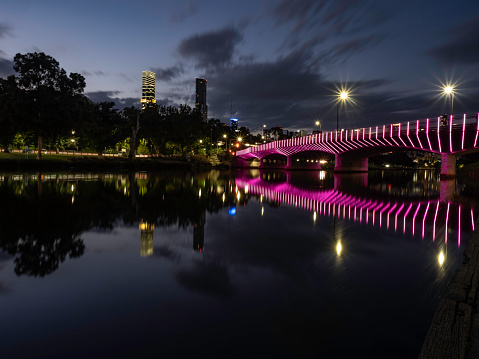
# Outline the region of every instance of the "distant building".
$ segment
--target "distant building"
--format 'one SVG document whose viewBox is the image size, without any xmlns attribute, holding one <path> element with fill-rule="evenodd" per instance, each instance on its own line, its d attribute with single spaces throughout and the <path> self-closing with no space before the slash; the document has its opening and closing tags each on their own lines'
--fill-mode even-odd
<svg viewBox="0 0 479 359">
<path fill-rule="evenodd" d="M 238 119 L 236 118 L 230 118 L 230 127 L 232 131 L 238 131 Z"/>
<path fill-rule="evenodd" d="M 207 99 L 206 95 L 207 91 L 207 80 L 203 78 L 196 78 L 196 110 L 201 114 L 204 121 L 207 121 L 207 113 L 208 115 L 207 106 Z"/>
<path fill-rule="evenodd" d="M 142 96 L 141 100 L 142 108 L 143 110 L 151 105 L 156 103 L 155 96 L 155 73 L 148 71 L 142 71 Z"/>
</svg>

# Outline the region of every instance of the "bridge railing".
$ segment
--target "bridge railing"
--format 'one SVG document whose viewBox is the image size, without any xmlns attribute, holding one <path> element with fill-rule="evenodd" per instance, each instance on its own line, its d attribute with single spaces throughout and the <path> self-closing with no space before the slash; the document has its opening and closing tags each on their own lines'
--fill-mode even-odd
<svg viewBox="0 0 479 359">
<path fill-rule="evenodd" d="M 276 141 L 257 146 L 253 146 L 237 152 L 237 155 L 246 155 L 251 153 L 270 150 L 282 147 L 301 146 L 313 143 L 364 140 L 371 140 L 395 137 L 403 137 L 424 135 L 432 133 L 442 134 L 446 132 L 451 133 L 463 130 L 463 138 L 466 131 L 476 132 L 474 146 L 475 148 L 478 144 L 479 124 L 479 114 L 464 114 L 460 116 L 442 116 L 413 121 L 350 129 L 342 129 L 339 131 L 328 131 L 296 138 Z"/>
</svg>

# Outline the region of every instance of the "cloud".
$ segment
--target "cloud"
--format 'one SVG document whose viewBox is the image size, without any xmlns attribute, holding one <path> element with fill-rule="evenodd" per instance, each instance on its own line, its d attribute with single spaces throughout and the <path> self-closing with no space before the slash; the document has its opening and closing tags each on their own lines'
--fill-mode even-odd
<svg viewBox="0 0 479 359">
<path fill-rule="evenodd" d="M 238 64 L 223 68 L 208 77 L 208 84 L 211 88 L 209 100 L 209 107 L 215 111 L 215 115 L 220 118 L 225 114 L 230 112 L 230 102 L 234 102 L 235 108 L 241 108 L 242 125 L 253 126 L 255 121 L 266 123 L 274 122 L 286 125 L 285 120 L 292 122 L 301 114 L 301 110 L 308 106 L 309 101 L 325 94 L 321 76 L 318 71 L 318 65 L 315 58 L 310 52 L 296 51 L 284 57 L 279 58 L 273 62 L 262 62 Z"/>
<path fill-rule="evenodd" d="M 182 41 L 178 47 L 178 53 L 183 57 L 194 61 L 197 68 L 201 68 L 205 69 L 210 68 L 217 68 L 227 64 L 231 63 L 236 45 L 242 40 L 243 36 L 239 31 L 233 28 L 226 28 L 221 30 L 202 34 L 195 35 Z"/>
<path fill-rule="evenodd" d="M 91 101 L 96 103 L 103 102 L 114 102 L 116 108 L 122 109 L 126 107 L 132 107 L 130 106 L 140 107 L 140 98 L 122 98 L 117 96 L 122 92 L 118 91 L 96 91 L 94 92 L 89 92 L 85 94 Z"/>
<path fill-rule="evenodd" d="M 196 5 L 189 1 L 187 4 L 186 8 L 181 11 L 177 13 L 173 13 L 170 17 L 170 21 L 174 23 L 178 23 L 182 22 L 189 16 L 196 14 L 198 9 L 197 9 Z"/>
<path fill-rule="evenodd" d="M 178 78 L 183 74 L 185 73 L 185 71 L 182 65 L 178 64 L 170 67 L 164 68 L 152 68 L 151 71 L 155 73 L 156 77 L 156 80 L 162 81 L 169 82 L 173 79 Z"/>
<path fill-rule="evenodd" d="M 12 31 L 12 27 L 8 24 L 4 22 L 0 22 L 0 38 L 12 37 L 13 36 Z"/>
<path fill-rule="evenodd" d="M 429 55 L 436 59 L 438 62 L 446 64 L 475 64 L 479 63 L 479 43 L 477 40 L 477 35 L 479 31 L 479 16 L 448 31 L 450 39 L 447 43 L 434 49 L 429 51 Z"/>
<path fill-rule="evenodd" d="M 109 76 L 109 74 L 104 72 L 100 70 L 99 70 L 92 72 L 84 70 L 80 72 L 82 73 L 81 74 L 85 76 L 96 76 L 100 77 Z"/>
<path fill-rule="evenodd" d="M 336 45 L 332 49 L 332 56 L 337 57 L 342 57 L 358 53 L 366 49 L 375 45 L 379 42 L 381 38 L 377 36 L 370 35 L 366 37 L 358 37 L 348 41 L 342 42 Z"/>
<path fill-rule="evenodd" d="M 368 33 L 378 25 L 384 23 L 402 9 L 397 5 L 386 4 L 377 0 L 360 1 L 356 0 L 345 0 L 341 1 L 329 0 L 322 1 L 310 0 L 280 0 L 271 11 L 275 27 L 292 27 L 281 47 L 292 48 L 303 46 L 308 43 L 310 47 L 314 47 L 322 43 L 326 40 L 336 40 L 345 41 L 342 37 L 355 36 L 367 33 L 367 37 L 375 34 Z M 410 1 L 406 1 L 400 6 L 405 8 Z M 382 39 L 387 35 L 383 33 L 376 39 Z"/>
<path fill-rule="evenodd" d="M 13 61 L 5 58 L 0 57 L 0 77 L 6 78 L 7 77 L 15 74 L 15 71 L 13 69 Z"/>
</svg>

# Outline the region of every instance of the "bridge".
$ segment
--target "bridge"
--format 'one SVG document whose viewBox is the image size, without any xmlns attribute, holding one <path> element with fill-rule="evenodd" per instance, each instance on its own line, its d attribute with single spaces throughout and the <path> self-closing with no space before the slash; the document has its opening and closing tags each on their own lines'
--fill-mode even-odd
<svg viewBox="0 0 479 359">
<path fill-rule="evenodd" d="M 456 157 L 479 152 L 478 142 L 479 132 L 479 114 L 469 115 L 465 114 L 459 117 L 450 116 L 445 118 L 418 120 L 414 122 L 399 123 L 379 126 L 324 132 L 307 136 L 276 141 L 257 146 L 253 146 L 236 152 L 238 167 L 245 167 L 299 169 L 321 169 L 321 162 L 318 158 L 317 153 L 334 155 L 335 161 L 334 172 L 366 172 L 368 168 L 368 158 L 385 152 L 400 151 L 416 151 L 427 152 L 441 155 L 441 177 L 453 177 L 456 173 Z"/>
</svg>

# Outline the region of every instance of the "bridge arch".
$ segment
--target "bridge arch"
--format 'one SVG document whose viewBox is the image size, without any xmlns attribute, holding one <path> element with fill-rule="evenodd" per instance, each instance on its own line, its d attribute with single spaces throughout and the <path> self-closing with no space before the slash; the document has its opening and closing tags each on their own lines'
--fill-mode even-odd
<svg viewBox="0 0 479 359">
<path fill-rule="evenodd" d="M 406 150 L 435 153 L 441 155 L 441 176 L 447 177 L 455 175 L 455 169 L 456 157 L 479 151 L 479 115 L 465 115 L 456 117 L 419 120 L 402 123 L 326 132 L 298 138 L 277 141 L 255 147 L 251 147 L 237 152 L 237 156 L 244 159 L 252 157 L 261 158 L 273 153 L 285 155 L 288 159 L 298 153 L 313 151 L 329 153 L 335 156 L 335 171 L 367 171 L 369 157 L 377 153 L 393 151 Z"/>
</svg>

